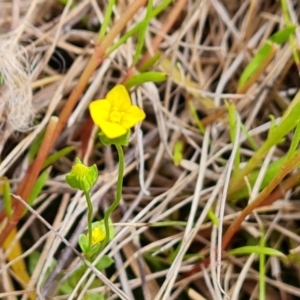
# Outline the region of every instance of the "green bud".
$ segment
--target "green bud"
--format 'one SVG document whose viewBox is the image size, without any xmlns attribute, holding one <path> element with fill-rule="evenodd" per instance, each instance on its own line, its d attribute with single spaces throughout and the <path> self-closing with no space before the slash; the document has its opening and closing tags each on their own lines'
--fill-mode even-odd
<svg viewBox="0 0 300 300">
<path fill-rule="evenodd" d="M 74 166 L 72 167 L 72 171 L 66 175 L 66 180 L 69 185 L 73 188 L 78 189 L 83 191 L 87 191 L 91 189 L 95 183 L 98 177 L 98 170 L 96 164 L 92 165 L 94 166 L 88 167 L 81 162 L 79 158 L 76 158 L 76 162 Z"/>
</svg>

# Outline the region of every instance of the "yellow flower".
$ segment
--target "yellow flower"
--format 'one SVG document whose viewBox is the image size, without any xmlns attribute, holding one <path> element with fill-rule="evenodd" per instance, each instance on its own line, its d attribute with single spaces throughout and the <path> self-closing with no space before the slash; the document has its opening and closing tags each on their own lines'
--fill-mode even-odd
<svg viewBox="0 0 300 300">
<path fill-rule="evenodd" d="M 98 227 L 92 229 L 92 245 L 95 245 L 103 241 L 104 240 L 106 235 L 102 228 Z M 88 238 L 88 235 L 87 236 Z"/>
<path fill-rule="evenodd" d="M 129 95 L 124 85 L 117 85 L 107 94 L 105 99 L 101 99 L 91 102 L 89 106 L 91 116 L 95 124 L 100 127 L 105 136 L 106 136 L 110 139 L 112 139 L 125 135 L 129 129 L 145 118 L 145 114 L 143 110 L 136 106 L 131 104 L 131 100 Z"/>
</svg>

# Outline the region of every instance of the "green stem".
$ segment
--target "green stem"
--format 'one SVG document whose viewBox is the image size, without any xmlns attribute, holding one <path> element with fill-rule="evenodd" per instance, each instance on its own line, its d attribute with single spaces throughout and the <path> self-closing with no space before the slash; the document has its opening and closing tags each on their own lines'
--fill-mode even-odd
<svg viewBox="0 0 300 300">
<path fill-rule="evenodd" d="M 106 234 L 104 242 L 102 248 L 104 248 L 108 243 L 110 238 L 109 223 L 110 216 L 113 211 L 117 208 L 120 202 L 122 194 L 123 180 L 123 176 L 125 163 L 123 150 L 121 146 L 122 145 L 115 145 L 118 153 L 119 161 L 118 177 L 117 186 L 116 197 L 114 201 L 105 213 L 104 218 L 104 223 Z"/>
<path fill-rule="evenodd" d="M 92 222 L 93 212 L 93 208 L 89 192 L 88 191 L 84 191 L 84 192 L 86 199 L 88 207 L 88 228 L 89 244 L 88 249 L 90 250 L 92 246 Z"/>
</svg>

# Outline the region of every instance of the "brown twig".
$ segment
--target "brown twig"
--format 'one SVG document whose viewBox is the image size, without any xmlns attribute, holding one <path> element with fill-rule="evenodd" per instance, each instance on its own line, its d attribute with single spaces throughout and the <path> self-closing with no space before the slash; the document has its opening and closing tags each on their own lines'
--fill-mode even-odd
<svg viewBox="0 0 300 300">
<path fill-rule="evenodd" d="M 28 201 L 28 199 L 41 170 L 42 170 L 44 162 L 48 155 L 51 149 L 51 145 L 53 144 L 53 138 L 54 134 L 58 121 L 58 117 L 51 117 L 48 124 L 43 140 L 36 157 L 32 164 L 29 168 L 26 174 L 15 193 L 17 195 L 21 197 L 24 201 Z M 14 212 L 11 218 L 8 222 L 6 226 L 3 230 L 0 235 L 0 246 L 1 246 L 9 234 L 15 227 L 21 218 L 24 210 L 24 206 L 18 201 L 15 201 L 15 207 Z"/>
</svg>

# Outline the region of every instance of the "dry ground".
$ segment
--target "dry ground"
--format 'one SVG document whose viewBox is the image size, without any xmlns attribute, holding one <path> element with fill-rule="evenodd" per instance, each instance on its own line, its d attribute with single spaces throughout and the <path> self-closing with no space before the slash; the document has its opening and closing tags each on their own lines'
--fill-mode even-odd
<svg viewBox="0 0 300 300">
<path fill-rule="evenodd" d="M 104 285 L 93 290 L 98 295 L 105 293 L 108 299 L 195 299 L 228 299 L 258 299 L 259 264 L 257 255 L 228 256 L 224 253 L 221 263 L 215 255 L 220 236 L 246 205 L 249 197 L 245 197 L 234 203 L 226 201 L 227 179 L 232 167 L 230 158 L 235 149 L 230 138 L 227 112 L 222 110 L 226 99 L 235 103 L 239 118 L 245 129 L 237 132 L 243 162 L 248 161 L 254 152 L 246 137 L 246 131 L 258 146 L 265 140 L 270 126 L 270 114 L 279 119 L 298 90 L 299 77 L 288 42 L 278 49 L 274 58 L 259 77 L 245 93 L 237 93 L 237 82 L 244 68 L 256 51 L 270 35 L 284 26 L 280 1 L 176 0 L 162 13 L 152 20 L 146 34 L 146 50 L 153 54 L 155 35 L 162 38 L 156 43 L 163 55 L 153 69 L 168 73 L 167 81 L 158 84 L 148 83 L 132 90 L 132 97 L 145 111 L 148 116 L 126 150 L 126 165 L 122 203 L 113 216 L 118 234 L 104 251 L 115 259 L 115 265 L 102 274 L 91 265 L 85 276 L 89 278 L 99 277 Z M 12 191 L 16 192 L 22 179 L 26 177 L 30 161 L 28 153 L 33 142 L 46 127 L 51 116 L 59 116 L 94 51 L 94 44 L 107 2 L 100 0 L 82 0 L 64 5 L 57 0 L 0 0 L 0 72 L 5 80 L 0 91 L 1 103 L 0 176 L 6 176 L 10 180 Z M 20 240 L 23 251 L 22 259 L 29 265 L 28 259 L 34 251 L 40 252 L 35 270 L 28 283 L 22 286 L 10 263 L 9 253 L 13 246 L 0 249 L 0 299 L 28 299 L 29 292 L 36 291 L 39 299 L 85 299 L 76 287 L 71 295 L 57 296 L 54 291 L 79 265 L 77 238 L 86 226 L 86 204 L 82 193 L 70 189 L 65 181 L 65 174 L 69 172 L 77 155 L 90 165 L 96 163 L 100 172 L 98 181 L 92 192 L 96 220 L 103 217 L 103 212 L 114 198 L 116 180 L 117 160 L 115 149 L 101 146 L 97 139 L 97 128 L 92 128 L 87 108 L 90 101 L 104 96 L 113 85 L 123 81 L 131 64 L 136 45 L 136 38 L 132 38 L 112 53 L 96 70 L 78 104 L 72 111 L 51 152 L 71 146 L 75 149 L 48 167 L 50 176 L 33 206 L 17 225 L 18 233 L 14 241 Z M 227 249 L 258 244 L 261 233 L 265 232 L 266 245 L 287 254 L 299 245 L 300 200 L 296 184 L 292 189 L 284 190 L 275 202 L 259 208 L 245 221 Z M 287 266 L 279 259 L 266 257 L 266 299 L 300 299 L 300 274 L 298 265 Z M 269 164 L 284 155 L 293 136 L 288 136 L 283 143 L 267 154 L 262 169 L 266 170 Z M 212 226 L 212 221 L 207 215 L 209 209 L 218 216 L 221 205 L 225 207 L 221 217 L 223 227 Z M 117 20 L 130 6 L 127 0 L 121 0 L 114 9 L 113 19 Z M 299 18 L 300 3 L 296 0 L 287 0 L 295 24 Z M 173 150 L 179 140 L 183 143 L 183 158 L 176 165 L 173 160 Z M 126 31 L 144 17 L 145 6 L 127 23 Z M 191 104 L 205 126 L 205 132 L 200 130 L 191 109 Z M 58 264 L 50 273 L 46 271 L 54 256 Z M 157 222 L 176 222 L 171 226 L 153 227 Z M 198 264 L 205 258 L 211 257 L 211 264 Z M 180 11 L 173 23 L 174 8 Z M 20 45 L 27 50 L 28 56 L 21 59 L 24 52 Z M 83 289 L 92 290 L 87 281 Z"/>
</svg>

